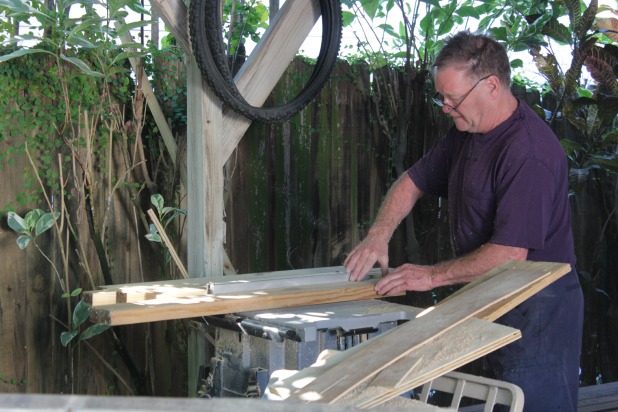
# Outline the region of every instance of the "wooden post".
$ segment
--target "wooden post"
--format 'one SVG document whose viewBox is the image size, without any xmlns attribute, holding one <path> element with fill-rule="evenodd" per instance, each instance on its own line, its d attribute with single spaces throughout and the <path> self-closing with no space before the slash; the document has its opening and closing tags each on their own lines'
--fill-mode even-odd
<svg viewBox="0 0 618 412">
<path fill-rule="evenodd" d="M 187 8 L 182 0 L 151 0 L 187 56 L 187 112 L 187 151 L 188 267 L 189 277 L 219 276 L 223 274 L 225 224 L 224 219 L 224 180 L 223 167 L 252 121 L 231 111 L 222 116 L 221 104 L 203 80 L 192 53 L 187 24 L 188 17 Z M 320 15 L 318 0 L 287 0 L 260 42 L 241 69 L 235 79 L 240 91 L 252 105 L 262 105 L 299 49 Z M 207 362 L 205 334 L 195 333 L 190 337 L 189 350 L 189 395 L 194 396 L 198 367 Z"/>
</svg>

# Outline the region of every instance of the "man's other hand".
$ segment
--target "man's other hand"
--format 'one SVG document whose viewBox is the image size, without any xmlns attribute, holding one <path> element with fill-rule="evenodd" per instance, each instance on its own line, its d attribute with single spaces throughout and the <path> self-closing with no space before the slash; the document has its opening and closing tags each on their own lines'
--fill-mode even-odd
<svg viewBox="0 0 618 412">
<path fill-rule="evenodd" d="M 406 291 L 427 291 L 433 289 L 433 272 L 434 268 L 431 266 L 422 266 L 410 264 L 404 264 L 389 273 L 377 282 L 375 289 L 378 294 L 383 295 L 394 295 Z"/>
</svg>

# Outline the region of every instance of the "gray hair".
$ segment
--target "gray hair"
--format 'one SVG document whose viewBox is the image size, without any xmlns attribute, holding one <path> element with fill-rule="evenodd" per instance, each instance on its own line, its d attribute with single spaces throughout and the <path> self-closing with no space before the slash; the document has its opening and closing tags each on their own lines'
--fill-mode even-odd
<svg viewBox="0 0 618 412">
<path fill-rule="evenodd" d="M 472 78 L 481 78 L 488 75 L 494 75 L 498 77 L 503 85 L 510 87 L 511 76 L 510 63 L 505 48 L 495 40 L 483 34 L 473 34 L 466 30 L 455 34 L 447 39 L 446 43 L 438 54 L 433 65 L 434 70 L 450 66 L 457 66 L 465 71 L 468 76 Z"/>
</svg>

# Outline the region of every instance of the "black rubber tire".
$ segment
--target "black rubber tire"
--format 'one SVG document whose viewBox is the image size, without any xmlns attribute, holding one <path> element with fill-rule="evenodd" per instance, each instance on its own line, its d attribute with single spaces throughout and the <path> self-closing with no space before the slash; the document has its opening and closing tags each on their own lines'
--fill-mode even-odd
<svg viewBox="0 0 618 412">
<path fill-rule="evenodd" d="M 269 107 L 259 107 L 253 106 L 247 102 L 237 89 L 227 63 L 227 59 L 222 39 L 221 20 L 221 0 L 191 0 L 189 11 L 191 40 L 194 54 L 203 77 L 218 97 L 229 107 L 251 120 L 265 122 L 279 122 L 288 120 L 309 104 L 317 95 L 328 80 L 337 60 L 341 40 L 342 18 L 340 0 L 320 0 L 322 20 L 322 38 L 320 52 L 313 73 L 305 86 L 298 95 L 289 101 L 279 106 Z"/>
</svg>

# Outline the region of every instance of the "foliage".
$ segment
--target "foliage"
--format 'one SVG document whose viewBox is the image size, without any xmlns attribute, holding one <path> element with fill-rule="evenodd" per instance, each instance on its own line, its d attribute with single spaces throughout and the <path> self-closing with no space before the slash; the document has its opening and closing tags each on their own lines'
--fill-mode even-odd
<svg viewBox="0 0 618 412">
<path fill-rule="evenodd" d="M 25 249 L 31 240 L 34 244 L 34 239 L 52 227 L 55 223 L 59 216 L 59 212 L 45 212 L 39 209 L 35 209 L 28 212 L 23 219 L 17 214 L 13 212 L 8 212 L 7 220 L 9 227 L 21 235 L 17 238 L 17 243 L 20 249 Z"/>
<path fill-rule="evenodd" d="M 186 210 L 168 206 L 164 206 L 164 198 L 159 194 L 155 194 L 151 196 L 151 203 L 155 206 L 160 221 L 164 221 L 162 227 L 164 231 L 169 225 L 173 221 L 181 215 L 186 215 Z M 152 242 L 160 243 L 165 249 L 165 264 L 167 265 L 171 259 L 171 255 L 166 244 L 162 241 L 162 237 L 154 223 L 149 225 L 149 233 L 145 235 L 145 238 Z"/>
<path fill-rule="evenodd" d="M 18 0 L 0 0 L 0 9 L 10 20 L 5 26 L 8 31 L 17 32 L 19 25 L 34 23 L 27 34 L 16 34 L 10 37 L 5 35 L 5 40 L 12 44 L 19 44 L 25 42 L 36 44 L 36 47 L 18 49 L 1 57 L 0 62 L 35 53 L 44 53 L 74 65 L 87 74 L 99 77 L 105 77 L 103 73 L 90 67 L 88 63 L 74 54 L 79 50 L 107 50 L 112 58 L 108 65 L 113 66 L 120 61 L 136 53 L 125 52 L 113 41 L 116 36 L 129 30 L 150 23 L 146 21 L 128 24 L 122 24 L 116 29 L 111 28 L 114 22 L 122 23 L 127 14 L 126 6 L 145 14 L 149 14 L 137 1 L 117 0 L 106 2 L 108 16 L 102 17 L 97 14 L 91 0 L 57 0 L 51 3 L 47 2 Z M 80 18 L 70 18 L 69 11 L 76 6 L 82 7 L 85 11 Z M 141 48 L 141 44 L 131 44 L 132 47 Z M 50 3 L 53 8 L 47 8 Z"/>
<path fill-rule="evenodd" d="M 181 215 L 186 215 L 186 210 L 168 206 L 164 206 L 164 198 L 159 194 L 155 194 L 151 196 L 151 202 L 155 207 L 160 220 L 164 220 L 163 228 L 165 229 L 176 218 Z M 150 233 L 145 236 L 149 241 L 161 242 L 161 238 L 155 226 L 150 224 Z"/>
<path fill-rule="evenodd" d="M 72 340 L 78 336 L 80 341 L 86 340 L 102 333 L 109 329 L 112 326 L 108 324 L 97 324 L 91 325 L 82 332 L 80 334 L 80 326 L 89 319 L 91 307 L 80 300 L 76 306 L 73 312 L 71 327 L 69 331 L 62 332 L 60 338 L 63 346 L 67 347 Z"/>
<path fill-rule="evenodd" d="M 17 242 L 22 249 L 52 227 L 57 250 L 41 252 L 56 272 L 66 306 L 67 322 L 60 322 L 68 328 L 60 337 L 66 347 L 77 335 L 81 341 L 101 333 L 107 327 L 94 325 L 79 333 L 90 309 L 80 302 L 72 309 L 70 300 L 81 292 L 81 288 L 72 288 L 71 284 L 87 282 L 90 289 L 101 283 L 111 283 L 111 273 L 114 257 L 106 231 L 114 211 L 111 206 L 114 196 L 121 193 L 138 203 L 139 191 L 149 184 L 148 170 L 142 176 L 133 172 L 144 163 L 141 132 L 144 121 L 144 98 L 132 79 L 127 58 L 143 56 L 147 48 L 139 43 L 120 43 L 117 38 L 129 30 L 146 25 L 148 21 L 124 24 L 128 8 L 147 14 L 138 0 L 115 0 L 104 3 L 103 16 L 99 16 L 100 7 L 90 0 L 65 0 L 50 2 L 15 0 L 0 0 L 0 14 L 6 17 L 1 26 L 3 47 L 0 52 L 0 142 L 6 149 L 0 155 L 0 168 L 15 164 L 17 158 L 27 158 L 30 165 L 24 172 L 25 187 L 14 203 L 2 206 L 8 213 L 9 225 L 20 234 Z M 143 381 L 123 346 L 122 341 L 112 329 L 113 343 L 136 382 Z M 11 211 L 17 209 L 32 209 L 23 219 Z M 50 212 L 42 212 L 36 207 L 43 199 Z M 77 17 L 69 17 L 70 10 L 80 8 Z M 98 258 L 98 267 L 91 262 L 91 255 Z M 20 33 L 27 24 L 31 25 L 27 34 Z M 70 384 L 74 383 L 71 357 Z M 144 228 L 148 226 L 139 208 Z M 115 155 L 113 150 L 119 150 L 120 156 Z"/>
<path fill-rule="evenodd" d="M 258 0 L 240 1 L 235 0 L 224 2 L 222 21 L 223 35 L 227 45 L 227 56 L 233 56 L 232 60 L 239 58 L 244 58 L 244 44 L 249 40 L 256 44 L 267 27 L 269 17 L 268 8 L 263 1 Z"/>
</svg>

